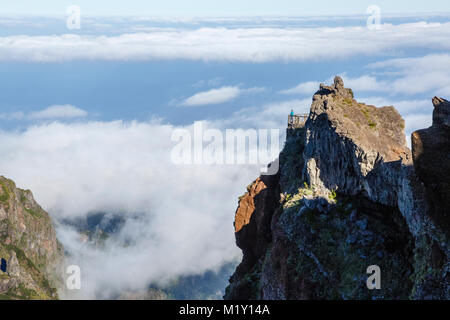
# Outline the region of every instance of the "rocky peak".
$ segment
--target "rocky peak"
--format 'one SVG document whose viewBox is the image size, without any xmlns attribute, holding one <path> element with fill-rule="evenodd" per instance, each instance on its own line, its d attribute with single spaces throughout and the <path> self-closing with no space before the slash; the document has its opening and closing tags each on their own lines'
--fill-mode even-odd
<svg viewBox="0 0 450 320">
<path fill-rule="evenodd" d="M 331 121 L 331 127 L 333 127 L 337 134 L 352 140 L 359 146 L 366 148 L 370 148 L 377 151 L 378 155 L 386 161 L 393 161 L 401 159 L 408 162 L 410 159 L 410 153 L 406 146 L 406 138 L 404 133 L 405 123 L 401 116 L 393 106 L 389 106 L 378 108 L 374 106 L 359 102 L 354 99 L 352 90 L 345 88 L 342 78 L 336 77 L 333 86 L 327 86 L 321 85 L 321 89 L 314 95 L 311 110 L 311 114 L 309 124 L 320 125 L 327 125 L 327 121 Z"/>
<path fill-rule="evenodd" d="M 304 169 L 305 177 L 309 184 L 318 186 L 323 189 L 333 190 L 338 189 L 342 192 L 353 195 L 363 193 L 386 205 L 397 205 L 396 186 L 398 182 L 393 176 L 397 175 L 399 166 L 412 164 L 410 152 L 406 145 L 406 138 L 404 132 L 405 122 L 393 106 L 388 106 L 379 108 L 356 101 L 349 93 L 351 89 L 345 89 L 342 79 L 336 77 L 334 86 L 324 88 L 339 88 L 339 92 L 344 92 L 343 96 L 331 91 L 324 92 L 323 87 L 314 95 L 309 119 L 306 123 L 306 145 L 304 151 L 304 157 L 306 164 Z M 384 184 L 380 184 L 380 177 L 384 177 Z M 372 180 L 375 175 L 378 179 Z"/>
<path fill-rule="evenodd" d="M 433 115 L 433 125 L 429 128 L 416 131 L 412 134 L 412 150 L 414 161 L 414 167 L 417 175 L 426 188 L 426 194 L 431 206 L 431 215 L 435 221 L 443 226 L 445 231 L 450 235 L 450 212 L 448 208 L 450 207 L 450 108 L 450 102 L 442 98 L 435 97 L 431 100 L 434 106 Z"/>
<path fill-rule="evenodd" d="M 344 82 L 342 78 L 338 76 L 337 75 L 334 79 L 334 83 L 330 86 L 326 86 L 324 83 L 320 84 L 320 89 L 316 93 L 316 95 L 331 95 L 340 97 L 345 98 L 353 98 L 353 91 L 350 89 L 344 87 Z"/>
<path fill-rule="evenodd" d="M 336 77 L 330 87 L 322 84 L 313 97 L 310 114 L 304 128 L 298 128 L 288 136 L 279 160 L 280 172 L 269 185 L 257 179 L 240 200 L 235 220 L 241 225 L 244 220 L 248 224 L 240 228 L 236 235 L 237 244 L 243 251 L 243 260 L 232 277 L 225 298 L 232 299 L 448 299 L 450 286 L 450 245 L 445 222 L 448 215 L 440 211 L 441 219 L 434 219 L 432 211 L 446 210 L 450 205 L 438 207 L 432 203 L 443 203 L 450 198 L 447 179 L 450 174 L 444 166 L 449 165 L 448 114 L 448 101 L 436 97 L 433 127 L 413 134 L 414 166 L 410 150 L 406 147 L 405 122 L 393 106 L 377 108 L 354 100 L 352 89 L 345 88 L 342 78 Z M 366 269 L 370 265 L 378 265 L 383 271 L 383 290 L 368 291 L 365 285 Z M 426 195 L 427 191 L 441 196 L 436 199 Z"/>
<path fill-rule="evenodd" d="M 436 97 L 435 96 L 432 100 L 433 106 L 434 104 L 433 119 L 433 125 L 437 126 L 439 125 L 443 125 L 449 127 L 450 127 L 450 102 L 445 99 Z"/>
<path fill-rule="evenodd" d="M 6 261 L 6 272 L 0 271 L 0 299 L 54 299 L 58 297 L 56 288 L 61 284 L 61 276 L 60 267 L 62 267 L 64 253 L 62 246 L 56 238 L 56 233 L 49 215 L 35 201 L 31 191 L 17 188 L 13 181 L 0 176 L 0 258 Z"/>
</svg>

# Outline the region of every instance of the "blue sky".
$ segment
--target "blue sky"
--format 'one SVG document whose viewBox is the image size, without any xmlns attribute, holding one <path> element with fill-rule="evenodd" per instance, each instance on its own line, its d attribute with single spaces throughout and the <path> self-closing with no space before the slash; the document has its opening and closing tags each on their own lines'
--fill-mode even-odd
<svg viewBox="0 0 450 320">
<path fill-rule="evenodd" d="M 431 0 L 427 1 L 415 0 L 398 0 L 394 1 L 382 0 L 375 1 L 369 0 L 347 0 L 343 2 L 331 0 L 322 0 L 319 7 L 314 1 L 282 0 L 248 0 L 244 1 L 238 0 L 219 1 L 201 0 L 186 1 L 182 0 L 151 1 L 145 0 L 132 0 L 126 1 L 126 6 L 122 0 L 71 0 L 42 0 L 38 1 L 23 0 L 3 1 L 0 10 L 0 14 L 33 15 L 64 15 L 67 7 L 73 4 L 79 5 L 85 14 L 90 15 L 141 15 L 164 16 L 218 16 L 241 15 L 251 16 L 258 15 L 344 15 L 365 14 L 368 5 L 379 5 L 384 13 L 450 12 L 450 3 L 445 0 Z"/>
<path fill-rule="evenodd" d="M 378 1 L 383 12 L 423 12 L 419 14 L 392 16 L 383 14 L 379 30 L 366 28 L 365 1 L 353 1 L 348 10 L 333 1 L 304 6 L 295 1 L 257 1 L 230 1 L 224 6 L 212 2 L 164 2 L 164 8 L 129 0 L 126 7 L 117 1 L 104 1 L 76 1 L 82 8 L 81 30 L 69 30 L 66 26 L 65 6 L 72 2 L 56 1 L 16 1 L 1 5 L 0 19 L 0 174 L 13 179 L 20 187 L 32 190 L 37 200 L 56 220 L 85 217 L 89 212 L 120 212 L 127 220 L 124 230 L 108 244 L 109 253 L 92 252 L 81 243 L 75 231 L 59 226 L 58 235 L 76 264 L 81 263 L 87 279 L 85 297 L 96 298 L 98 292 L 109 293 L 131 288 L 138 290 L 155 281 L 173 279 L 180 275 L 195 274 L 217 269 L 225 263 L 239 259 L 240 251 L 234 246 L 233 217 L 238 197 L 259 174 L 260 165 L 177 166 L 169 160 L 174 145 L 171 136 L 176 129 L 191 128 L 195 121 L 204 121 L 204 127 L 218 129 L 279 129 L 282 137 L 290 108 L 299 113 L 308 112 L 312 96 L 322 82 L 331 83 L 335 75 L 341 75 L 347 87 L 352 88 L 358 101 L 379 106 L 394 105 L 406 121 L 406 135 L 431 124 L 433 95 L 450 98 L 450 15 L 423 13 L 448 11 L 448 1 L 426 1 L 426 7 L 418 1 Z M 358 14 L 358 17 L 305 17 L 309 14 Z M 85 14 L 130 14 L 136 17 L 86 17 Z M 133 276 L 117 275 L 125 262 Z M 277 14 L 291 16 L 269 18 L 251 17 L 256 14 Z M 250 16 L 246 18 L 207 18 L 234 14 Z M 174 19 L 176 15 L 205 15 L 200 19 L 182 17 Z M 27 15 L 57 15 L 57 17 L 23 17 Z M 133 244 L 124 248 L 119 245 L 124 240 Z"/>
<path fill-rule="evenodd" d="M 223 19 L 177 20 L 146 17 L 136 18 L 82 18 L 82 27 L 78 30 L 67 30 L 64 18 L 0 18 L 0 84 L 3 89 L 0 93 L 0 123 L 4 129 L 25 128 L 31 124 L 43 121 L 27 115 L 52 106 L 70 105 L 85 111 L 87 115 L 83 120 L 146 120 L 156 118 L 175 125 L 187 125 L 196 120 L 220 120 L 271 104 L 283 103 L 292 100 L 292 107 L 306 111 L 310 103 L 299 104 L 297 100 L 310 99 L 320 82 L 328 81 L 338 74 L 350 80 L 357 96 L 369 102 L 392 104 L 408 101 L 421 101 L 421 106 L 434 95 L 445 95 L 448 91 L 448 78 L 430 62 L 429 55 L 440 55 L 437 59 L 446 63 L 447 44 L 444 40 L 450 35 L 449 16 L 382 17 L 383 28 L 377 32 L 366 29 L 366 16 L 355 18 L 303 18 L 295 17 L 273 18 L 268 20 L 249 17 L 244 19 Z M 423 84 L 414 84 L 418 89 L 409 92 L 403 88 L 408 81 L 417 81 L 418 75 L 403 65 L 413 58 L 432 64 L 419 72 L 430 73 L 429 79 L 422 75 Z M 232 94 L 220 103 L 187 106 L 184 100 L 212 90 L 216 94 Z M 314 83 L 307 91 L 299 91 L 288 94 L 282 93 L 299 85 Z M 284 115 L 280 112 L 272 126 L 283 127 Z M 396 59 L 388 70 L 377 63 L 387 62 Z M 401 111 L 405 117 L 413 113 L 406 109 Z M 409 109 L 416 112 L 418 107 L 413 106 Z M 426 120 L 426 112 L 420 114 Z M 386 82 L 392 82 L 390 89 Z"/>
</svg>

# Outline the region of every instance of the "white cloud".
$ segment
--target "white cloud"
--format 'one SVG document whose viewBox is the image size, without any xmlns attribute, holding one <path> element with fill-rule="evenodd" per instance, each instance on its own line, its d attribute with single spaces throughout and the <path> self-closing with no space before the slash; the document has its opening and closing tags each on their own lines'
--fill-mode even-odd
<svg viewBox="0 0 450 320">
<path fill-rule="evenodd" d="M 25 119 L 32 120 L 44 120 L 67 119 L 82 118 L 88 115 L 87 111 L 76 107 L 72 105 L 52 105 L 42 110 L 26 113 L 21 111 L 6 113 L 0 113 L 0 119 L 5 120 L 21 120 Z"/>
<path fill-rule="evenodd" d="M 181 275 L 200 274 L 207 270 L 213 270 L 240 256 L 240 251 L 235 245 L 233 222 L 238 196 L 244 192 L 246 185 L 259 175 L 259 166 L 241 165 L 194 165 L 176 166 L 171 161 L 171 150 L 176 143 L 171 141 L 171 135 L 175 127 L 154 122 L 118 122 L 58 123 L 35 125 L 22 132 L 0 132 L 0 160 L 1 174 L 13 179 L 21 187 L 32 190 L 38 202 L 57 220 L 70 217 L 83 217 L 89 212 L 122 213 L 127 221 L 122 231 L 108 242 L 105 250 L 92 250 L 79 243 L 70 229 L 59 227 L 58 236 L 72 255 L 71 263 L 79 264 L 83 272 L 82 295 L 86 298 L 101 297 L 106 298 L 125 289 L 144 289 L 150 282 L 164 281 Z M 130 244 L 126 247 L 122 246 L 125 239 Z"/>
<path fill-rule="evenodd" d="M 369 105 L 373 105 L 378 107 L 389 106 L 394 106 L 399 112 L 405 120 L 405 132 L 408 146 L 411 147 L 411 135 L 414 131 L 432 126 L 432 113 L 434 108 L 432 104 L 431 98 L 428 100 L 398 100 L 398 98 L 374 97 L 364 97 L 357 100 L 363 102 Z"/>
<path fill-rule="evenodd" d="M 220 77 L 215 77 L 215 78 L 207 80 L 201 80 L 194 84 L 193 83 L 193 87 L 199 88 L 202 87 L 206 86 L 213 87 L 219 86 L 222 80 L 222 78 Z"/>
<path fill-rule="evenodd" d="M 9 113 L 0 113 L 0 119 L 5 120 L 19 120 L 24 118 L 25 114 L 22 112 L 13 112 Z"/>
<path fill-rule="evenodd" d="M 308 81 L 310 82 L 304 82 L 292 88 L 280 91 L 281 94 L 292 95 L 298 95 L 296 94 L 303 95 L 311 95 L 319 89 L 320 82 Z"/>
<path fill-rule="evenodd" d="M 364 97 L 358 98 L 358 101 L 363 102 L 369 105 L 372 105 L 380 107 L 383 106 L 393 106 L 404 116 L 414 114 L 422 114 L 429 113 L 431 119 L 431 115 L 433 108 L 431 97 L 429 100 L 425 99 L 417 100 L 402 100 L 397 98 L 383 97 L 375 97 Z"/>
<path fill-rule="evenodd" d="M 186 106 L 201 106 L 208 105 L 219 104 L 230 101 L 238 97 L 241 91 L 238 87 L 227 86 L 216 89 L 212 89 L 208 91 L 198 93 L 188 98 L 181 103 L 181 105 Z"/>
<path fill-rule="evenodd" d="M 346 88 L 352 88 L 359 102 L 363 102 L 367 104 L 379 107 L 386 106 L 393 106 L 398 110 L 405 120 L 405 133 L 407 138 L 408 146 L 411 146 L 410 136 L 413 131 L 428 127 L 432 124 L 432 118 L 433 106 L 431 100 L 432 95 L 427 99 L 403 99 L 398 97 L 399 94 L 422 92 L 424 87 L 431 92 L 445 92 L 446 89 L 450 89 L 450 77 L 443 66 L 450 66 L 450 60 L 448 55 L 433 55 L 418 58 L 394 59 L 373 64 L 368 67 L 376 69 L 386 67 L 391 68 L 398 68 L 402 71 L 394 75 L 399 78 L 395 78 L 390 81 L 380 81 L 375 76 L 367 75 L 362 75 L 358 77 L 349 77 L 345 74 L 341 74 Z M 319 85 L 319 81 L 308 81 L 300 84 L 293 88 L 281 91 L 279 92 L 286 94 L 313 95 L 317 90 Z M 361 96 L 360 92 L 376 92 L 391 93 L 386 96 L 371 96 L 367 97 Z M 281 103 L 283 107 L 281 111 L 285 116 L 287 107 L 291 102 Z M 436 70 L 443 70 L 441 76 L 436 79 Z M 330 78 L 323 83 L 330 83 L 334 80 Z M 404 90 L 407 82 L 409 90 Z M 299 100 L 301 104 L 306 103 L 308 100 L 303 101 Z M 421 80 L 415 79 L 421 76 Z"/>
<path fill-rule="evenodd" d="M 355 78 L 349 77 L 345 74 L 340 75 L 343 79 L 346 87 L 352 88 L 354 92 L 367 91 L 386 91 L 389 89 L 389 85 L 386 82 L 377 80 L 376 77 L 368 75 L 364 75 Z M 319 88 L 321 82 L 317 81 L 310 81 L 301 83 L 294 87 L 280 91 L 279 93 L 289 95 L 303 95 L 312 96 Z M 321 83 L 333 83 L 333 77 L 331 77 Z"/>
<path fill-rule="evenodd" d="M 248 93 L 255 93 L 264 91 L 266 89 L 257 87 L 246 89 L 242 89 L 237 86 L 225 86 L 220 88 L 202 92 L 196 94 L 186 99 L 180 103 L 180 105 L 192 107 L 193 106 L 199 106 L 219 104 L 231 101 L 243 94 Z"/>
<path fill-rule="evenodd" d="M 311 102 L 311 98 L 305 99 L 295 99 L 280 101 L 276 101 L 258 106 L 249 107 L 238 110 L 225 119 L 221 119 L 212 123 L 216 126 L 225 127 L 261 128 L 262 129 L 279 129 L 283 130 L 287 125 L 288 116 L 291 110 L 294 109 L 295 113 L 309 113 Z"/>
<path fill-rule="evenodd" d="M 407 140 L 408 147 L 412 148 L 411 147 L 411 134 L 415 131 L 421 129 L 427 128 L 432 125 L 432 114 L 412 114 L 404 117 L 406 126 L 405 129 Z"/>
<path fill-rule="evenodd" d="M 450 54 L 431 54 L 421 57 L 390 59 L 370 64 L 367 67 L 372 70 L 374 74 L 385 76 L 383 80 L 372 74 L 368 74 L 355 77 L 347 76 L 345 73 L 340 75 L 343 79 L 346 87 L 352 88 L 356 96 L 362 92 L 381 92 L 386 93 L 390 96 L 407 96 L 427 94 L 430 98 L 433 96 L 450 96 L 450 74 L 448 70 L 450 67 Z M 280 91 L 281 94 L 304 95 L 312 95 L 318 89 L 319 81 L 310 81 L 301 83 L 295 87 Z M 322 82 L 327 83 L 332 82 L 332 77 Z M 422 100 L 422 106 L 425 105 Z"/>
<path fill-rule="evenodd" d="M 54 105 L 46 108 L 42 110 L 30 113 L 28 116 L 31 119 L 40 119 L 38 120 L 47 119 L 68 119 L 85 117 L 88 113 L 84 110 L 83 110 L 71 105 Z"/>
<path fill-rule="evenodd" d="M 450 95 L 450 74 L 448 71 L 450 67 L 450 54 L 431 54 L 421 57 L 392 59 L 371 64 L 368 67 L 372 69 L 393 71 L 397 71 L 395 79 L 389 82 L 389 86 L 385 90 L 398 94 L 410 95 L 426 93 L 432 95 L 442 95 L 446 96 Z"/>
<path fill-rule="evenodd" d="M 82 298 L 108 298 L 125 290 L 137 290 L 145 288 L 152 282 L 165 281 L 181 275 L 197 274 L 219 268 L 223 263 L 238 258 L 240 253 L 235 244 L 232 222 L 238 196 L 243 193 L 245 186 L 258 175 L 259 166 L 176 166 L 170 162 L 170 152 L 174 144 L 169 138 L 176 127 L 155 122 L 146 123 L 117 121 L 67 124 L 57 122 L 30 127 L 24 132 L 9 133 L 0 131 L 0 166 L 4 175 L 14 179 L 19 186 L 33 190 L 36 198 L 57 220 L 69 217 L 83 217 L 89 212 L 122 213 L 126 219 L 125 227 L 115 236 L 106 242 L 106 250 L 93 249 L 78 241 L 78 236 L 72 229 L 62 226 L 58 227 L 58 236 L 71 254 L 70 263 L 80 264 L 83 271 Z M 297 113 L 309 112 L 311 98 L 271 102 L 262 106 L 242 109 L 232 114 L 229 118 L 207 123 L 210 128 L 284 128 L 291 108 Z M 407 131 L 425 127 L 431 122 L 431 114 L 423 115 L 414 114 L 406 118 Z M 406 111 L 410 105 L 415 112 L 426 104 L 423 100 L 401 102 Z M 398 104 L 375 97 L 366 99 L 378 106 L 386 104 Z M 126 247 L 122 246 L 125 241 L 130 244 Z"/>
<path fill-rule="evenodd" d="M 351 88 L 355 92 L 364 91 L 377 92 L 375 91 L 384 92 L 389 91 L 390 87 L 388 83 L 384 81 L 379 81 L 376 77 L 368 75 L 363 75 L 359 77 L 355 78 L 348 77 L 345 75 L 341 75 L 347 88 Z"/>
<path fill-rule="evenodd" d="M 80 60 L 95 60 L 118 61 L 163 59 L 167 60 L 180 59 L 210 61 L 260 62 L 281 61 L 304 61 L 345 58 L 355 56 L 381 54 L 414 48 L 449 50 L 450 44 L 447 40 L 450 36 L 450 23 L 432 23 L 420 22 L 397 25 L 384 24 L 381 30 L 374 31 L 368 30 L 365 26 L 305 28 L 300 27 L 286 28 L 256 27 L 240 28 L 160 29 L 155 29 L 148 32 L 123 34 L 116 36 L 97 36 L 69 34 L 46 36 L 33 36 L 21 35 L 0 37 L 0 61 L 31 61 L 46 62 Z"/>
</svg>

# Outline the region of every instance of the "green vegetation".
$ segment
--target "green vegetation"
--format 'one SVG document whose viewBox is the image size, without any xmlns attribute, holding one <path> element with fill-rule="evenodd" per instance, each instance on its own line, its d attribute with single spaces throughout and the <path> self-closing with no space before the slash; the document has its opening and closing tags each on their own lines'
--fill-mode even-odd
<svg viewBox="0 0 450 320">
<path fill-rule="evenodd" d="M 351 95 L 352 99 L 354 99 L 354 93 L 352 89 L 350 89 L 352 88 L 348 89 Z"/>
<path fill-rule="evenodd" d="M 0 196 L 0 202 L 4 203 L 5 204 L 9 201 L 10 197 L 10 196 L 7 185 L 6 185 L 4 181 L 0 179 L 0 185 L 2 190 L 2 194 Z"/>
<path fill-rule="evenodd" d="M 283 150 L 280 154 L 280 163 L 281 167 L 280 170 L 284 172 L 281 183 L 283 186 L 283 191 L 293 194 L 297 192 L 298 187 L 300 187 L 302 182 L 302 173 L 304 161 L 302 156 L 305 144 L 306 136 L 305 138 L 306 128 L 299 128 L 291 131 L 291 132 L 287 137 Z"/>
<path fill-rule="evenodd" d="M 14 251 L 20 266 L 28 273 L 38 285 L 39 292 L 30 288 L 28 288 L 21 282 L 18 287 L 14 289 L 11 288 L 8 292 L 0 295 L 0 300 L 19 299 L 48 299 L 56 296 L 57 292 L 55 288 L 52 287 L 49 281 L 43 273 L 38 269 L 33 261 L 27 257 L 24 251 L 20 248 L 14 245 L 1 244 L 0 247 L 0 252 L 3 251 L 3 254 L 12 251 Z M 6 276 L 4 274 L 0 276 L 0 280 Z"/>
<path fill-rule="evenodd" d="M 18 290 L 19 294 L 20 292 L 21 297 L 27 300 L 33 299 L 40 298 L 40 297 L 36 292 L 35 290 L 27 288 L 22 284 L 20 284 Z"/>
<path fill-rule="evenodd" d="M 1 272 L 0 273 L 0 280 L 6 280 L 10 278 L 8 274 Z"/>
<path fill-rule="evenodd" d="M 38 212 L 30 208 L 25 208 L 25 209 L 29 214 L 38 219 L 43 217 L 42 214 L 41 214 Z"/>
<path fill-rule="evenodd" d="M 366 106 L 362 105 L 361 106 L 361 110 L 363 114 L 367 121 L 368 125 L 371 129 L 375 129 L 377 126 L 376 122 L 374 121 L 373 120 L 369 110 Z"/>
<path fill-rule="evenodd" d="M 44 291 L 49 293 L 51 297 L 52 296 L 55 296 L 57 293 L 57 289 L 52 287 L 50 283 L 47 278 L 44 277 L 40 283 L 40 286 Z"/>
<path fill-rule="evenodd" d="M 249 273 L 245 274 L 242 279 L 237 283 L 233 283 L 228 286 L 225 290 L 225 296 L 228 296 L 234 287 L 238 286 L 242 290 L 248 291 L 250 294 L 249 300 L 256 300 L 260 299 L 261 285 L 260 281 L 262 268 L 262 263 L 258 262 Z"/>
<path fill-rule="evenodd" d="M 39 270 L 32 261 L 28 258 L 23 250 L 13 245 L 7 245 L 5 244 L 6 249 L 9 251 L 11 251 L 11 250 L 15 252 L 19 263 L 27 268 L 40 272 Z"/>
<path fill-rule="evenodd" d="M 344 98 L 346 99 L 343 99 L 343 103 L 347 105 L 348 106 L 354 105 L 353 104 L 353 99 L 348 98 Z"/>
<path fill-rule="evenodd" d="M 19 220 L 8 218 L 1 220 L 0 237 L 0 257 L 10 261 L 10 267 L 15 268 L 13 262 L 11 262 L 11 254 L 15 254 L 19 269 L 11 271 L 11 276 L 0 271 L 0 281 L 4 281 L 10 279 L 14 279 L 14 282 L 6 281 L 6 287 L 8 291 L 2 291 L 0 295 L 0 300 L 31 299 L 51 299 L 57 297 L 55 288 L 50 285 L 51 280 L 47 279 L 46 275 L 43 271 L 47 265 L 47 257 L 37 248 L 32 248 L 31 245 L 36 238 L 40 236 L 38 228 L 41 228 L 43 233 L 48 232 L 51 225 L 48 220 L 33 221 L 34 219 L 45 218 L 44 211 L 36 204 L 30 200 L 31 192 L 26 190 L 17 189 L 13 181 L 0 176 L 0 205 L 7 210 L 14 208 L 13 214 L 18 214 Z M 22 231 L 16 223 L 23 222 L 26 227 L 26 232 Z"/>
<path fill-rule="evenodd" d="M 409 292 L 413 282 L 404 279 L 404 273 L 411 269 L 408 253 L 411 248 L 411 242 L 410 235 L 406 233 L 399 233 L 393 221 L 383 221 L 366 214 L 364 207 L 360 208 L 358 199 L 351 197 L 335 194 L 340 200 L 326 214 L 314 209 L 303 208 L 300 216 L 297 211 L 287 210 L 280 218 L 280 224 L 289 240 L 293 242 L 298 251 L 290 250 L 290 255 L 287 260 L 289 274 L 294 284 L 301 283 L 307 279 L 312 299 L 406 299 L 405 293 Z M 383 279 L 384 286 L 383 290 L 369 291 L 365 289 L 366 271 L 367 266 L 373 264 L 379 265 L 382 269 L 391 270 Z M 390 218 L 401 214 L 398 212 L 390 212 Z M 359 213 L 350 220 L 351 213 L 355 210 Z M 360 227 L 361 223 L 355 223 L 363 220 L 367 222 L 364 227 Z M 393 252 L 392 244 L 396 244 Z"/>
<path fill-rule="evenodd" d="M 337 201 L 337 194 L 335 190 L 331 190 L 331 192 L 329 196 L 329 199 L 335 201 Z"/>
<path fill-rule="evenodd" d="M 285 199 L 285 201 L 283 207 L 286 209 L 299 206 L 304 197 L 309 195 L 313 196 L 315 193 L 315 188 L 313 187 L 308 186 L 307 182 L 303 182 L 303 187 L 297 189 L 297 193 L 293 195 L 289 194 L 286 194 Z"/>
<path fill-rule="evenodd" d="M 368 110 L 363 107 L 362 108 L 361 110 L 362 112 L 368 121 L 369 119 L 370 121 L 370 114 Z"/>
</svg>

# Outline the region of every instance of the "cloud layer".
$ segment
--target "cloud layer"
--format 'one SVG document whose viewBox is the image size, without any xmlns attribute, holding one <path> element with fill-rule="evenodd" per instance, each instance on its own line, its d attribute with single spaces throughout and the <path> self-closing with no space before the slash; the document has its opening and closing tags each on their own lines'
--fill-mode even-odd
<svg viewBox="0 0 450 320">
<path fill-rule="evenodd" d="M 199 106 L 212 105 L 219 104 L 231 101 L 244 94 L 261 92 L 265 90 L 265 88 L 260 88 L 256 87 L 247 89 L 243 89 L 238 86 L 225 86 L 220 88 L 210 90 L 197 93 L 181 102 L 180 105 L 183 106 L 190 106 L 188 107 Z"/>
<path fill-rule="evenodd" d="M 273 28 L 269 27 L 251 28 L 212 28 L 186 29 L 156 28 L 144 33 L 131 33 L 114 36 L 95 36 L 70 34 L 49 36 L 31 36 L 23 35 L 0 37 L 0 61 L 18 61 L 55 62 L 76 60 L 139 61 L 156 59 L 163 60 L 184 59 L 189 60 L 251 62 L 257 63 L 275 61 L 301 61 L 344 58 L 354 56 L 393 53 L 399 50 L 406 50 L 414 48 L 449 50 L 450 44 L 447 40 L 450 36 L 450 23 L 432 23 L 420 22 L 396 25 L 384 24 L 380 30 L 370 31 L 363 25 L 359 27 L 295 28 Z"/>
<path fill-rule="evenodd" d="M 29 118 L 34 119 L 66 119 L 81 118 L 87 116 L 88 113 L 84 110 L 83 110 L 71 105 L 54 105 L 48 107 L 44 110 L 33 112 L 29 115 Z"/>
<path fill-rule="evenodd" d="M 446 67 L 450 65 L 450 55 L 446 53 L 444 54 L 429 54 L 424 56 L 392 59 L 385 60 L 370 64 L 366 66 L 364 71 L 371 74 L 363 74 L 355 77 L 349 76 L 345 73 L 341 75 L 347 87 L 352 88 L 355 93 L 362 92 L 373 92 L 386 94 L 389 96 L 402 95 L 406 96 L 423 95 L 423 94 L 449 96 L 450 94 L 450 75 Z M 279 91 L 283 94 L 296 95 L 309 95 L 315 92 L 319 86 L 320 81 L 308 81 L 299 84 L 295 87 Z M 324 82 L 331 83 L 333 78 L 331 77 Z"/>
<path fill-rule="evenodd" d="M 230 101 L 238 97 L 241 91 L 238 87 L 227 86 L 216 89 L 212 89 L 208 91 L 198 93 L 188 98 L 181 103 L 182 106 L 200 106 L 207 105 L 218 104 Z"/>
<path fill-rule="evenodd" d="M 37 111 L 26 113 L 22 111 L 13 112 L 7 113 L 0 113 L 0 119 L 5 120 L 52 120 L 61 119 L 59 120 L 82 118 L 87 116 L 88 112 L 82 109 L 76 107 L 72 105 L 53 105 L 44 109 Z"/>
<path fill-rule="evenodd" d="M 21 187 L 33 190 L 36 198 L 57 220 L 85 216 L 90 212 L 103 212 L 121 214 L 126 220 L 124 227 L 118 234 L 108 240 L 104 250 L 93 248 L 79 241 L 79 235 L 70 227 L 63 225 L 58 226 L 58 235 L 71 255 L 69 262 L 80 265 L 82 270 L 82 298 L 110 298 L 126 290 L 134 291 L 146 288 L 151 283 L 163 283 L 182 275 L 200 274 L 208 270 L 215 270 L 224 264 L 239 257 L 240 251 L 235 245 L 233 233 L 233 216 L 238 196 L 243 193 L 246 185 L 259 175 L 259 166 L 237 165 L 173 165 L 170 154 L 174 145 L 170 136 L 177 127 L 156 122 L 102 122 L 48 123 L 30 127 L 25 132 L 0 132 L 0 165 L 3 174 L 13 179 Z M 285 125 L 288 111 L 292 108 L 297 112 L 308 112 L 311 98 L 273 102 L 265 105 L 245 108 L 233 113 L 229 118 L 205 123 L 206 127 L 222 129 L 240 127 L 281 128 Z M 416 127 L 423 127 L 431 121 L 431 114 L 419 112 L 428 102 L 420 101 L 397 101 L 400 111 L 413 113 L 406 117 L 408 131 Z M 365 101 L 379 105 L 388 105 L 390 101 L 375 97 Z"/>
<path fill-rule="evenodd" d="M 72 256 L 70 263 L 81 265 L 83 298 L 105 298 L 129 289 L 144 289 L 149 283 L 165 281 L 181 275 L 202 273 L 207 270 L 213 270 L 239 257 L 240 251 L 235 245 L 233 227 L 234 213 L 238 196 L 243 193 L 247 184 L 258 176 L 260 166 L 240 165 L 173 165 L 169 156 L 175 143 L 171 141 L 171 135 L 175 127 L 154 122 L 149 123 L 116 121 L 112 122 L 62 123 L 57 122 L 29 127 L 25 132 L 0 132 L 0 166 L 4 175 L 15 180 L 19 187 L 33 190 L 37 200 L 57 221 L 66 218 L 83 217 L 90 212 L 118 213 L 125 217 L 126 223 L 121 233 L 108 242 L 105 250 L 91 249 L 80 243 L 74 231 L 66 227 L 58 227 L 59 237 Z"/>
</svg>

